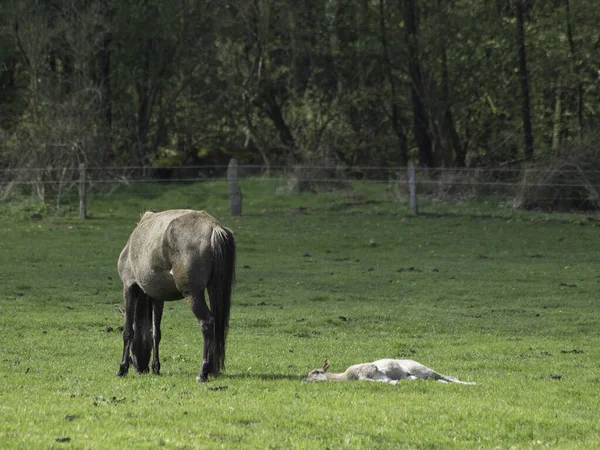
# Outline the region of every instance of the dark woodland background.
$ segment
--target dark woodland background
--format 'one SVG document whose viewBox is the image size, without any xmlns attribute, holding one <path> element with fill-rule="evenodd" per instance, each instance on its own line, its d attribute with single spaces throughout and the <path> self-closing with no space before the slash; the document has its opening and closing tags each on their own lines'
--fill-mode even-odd
<svg viewBox="0 0 600 450">
<path fill-rule="evenodd" d="M 596 168 L 600 117 L 600 11 L 597 0 L 247 0 L 225 2 L 205 0 L 3 0 L 0 13 L 0 169 L 77 167 L 83 161 L 89 167 L 126 166 L 155 167 L 226 164 L 232 156 L 242 164 L 259 164 L 266 169 L 290 165 L 403 166 L 410 162 L 429 168 L 480 167 L 568 167 L 583 173 Z"/>
</svg>

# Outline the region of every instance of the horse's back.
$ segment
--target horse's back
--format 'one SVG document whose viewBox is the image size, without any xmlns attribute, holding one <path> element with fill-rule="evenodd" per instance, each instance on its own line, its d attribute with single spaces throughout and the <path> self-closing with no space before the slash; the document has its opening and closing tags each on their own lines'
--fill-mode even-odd
<svg viewBox="0 0 600 450">
<path fill-rule="evenodd" d="M 218 222 L 206 212 L 193 210 L 169 210 L 160 213 L 146 212 L 132 233 L 121 255 L 119 262 L 119 272 L 124 283 L 136 282 L 151 297 L 164 300 L 176 300 L 188 295 L 195 285 L 202 290 L 206 284 L 208 275 L 204 273 L 211 262 L 210 243 L 213 228 L 219 227 Z"/>
</svg>

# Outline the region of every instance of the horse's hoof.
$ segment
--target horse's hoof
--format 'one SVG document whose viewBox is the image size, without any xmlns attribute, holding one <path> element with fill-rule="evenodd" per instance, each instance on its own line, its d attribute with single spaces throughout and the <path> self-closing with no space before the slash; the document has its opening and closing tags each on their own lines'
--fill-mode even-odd
<svg viewBox="0 0 600 450">
<path fill-rule="evenodd" d="M 120 369 L 118 373 L 115 375 L 118 377 L 122 377 L 126 375 L 127 375 L 128 371 L 126 370 Z"/>
<path fill-rule="evenodd" d="M 160 363 L 153 363 L 152 366 L 152 370 L 153 374 L 158 375 L 160 375 Z"/>
</svg>

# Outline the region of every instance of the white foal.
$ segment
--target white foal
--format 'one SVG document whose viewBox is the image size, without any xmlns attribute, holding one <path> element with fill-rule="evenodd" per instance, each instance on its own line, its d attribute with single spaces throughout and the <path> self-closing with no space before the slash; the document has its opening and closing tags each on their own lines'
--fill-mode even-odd
<svg viewBox="0 0 600 450">
<path fill-rule="evenodd" d="M 318 369 L 312 370 L 307 377 L 303 379 L 303 383 L 309 382 L 328 381 L 341 381 L 362 380 L 382 382 L 393 384 L 397 384 L 400 379 L 412 380 L 433 379 L 440 382 L 447 383 L 455 383 L 469 385 L 475 385 L 475 382 L 464 382 L 454 377 L 442 375 L 423 365 L 415 361 L 411 360 L 382 359 L 373 362 L 354 365 L 347 368 L 345 372 L 341 373 L 334 373 L 326 372 L 330 365 L 329 360 L 325 360 L 323 367 Z"/>
</svg>

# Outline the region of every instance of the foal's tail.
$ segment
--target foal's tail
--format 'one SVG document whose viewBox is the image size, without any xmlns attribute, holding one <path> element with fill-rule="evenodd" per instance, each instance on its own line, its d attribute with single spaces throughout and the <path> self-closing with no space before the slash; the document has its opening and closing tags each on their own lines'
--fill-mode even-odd
<svg viewBox="0 0 600 450">
<path fill-rule="evenodd" d="M 213 264 L 211 277 L 207 286 L 211 311 L 213 315 L 215 335 L 214 339 L 212 375 L 217 377 L 224 368 L 225 354 L 225 347 L 230 315 L 232 287 L 235 279 L 235 266 L 236 252 L 234 235 L 229 229 L 218 226 L 213 229 L 211 237 L 211 246 L 213 254 Z"/>
<path fill-rule="evenodd" d="M 476 385 L 476 383 L 474 382 L 465 382 L 458 379 L 456 377 L 443 375 L 439 374 L 436 372 L 434 372 L 434 379 L 437 381 L 445 383 L 451 383 L 467 385 Z"/>
</svg>

